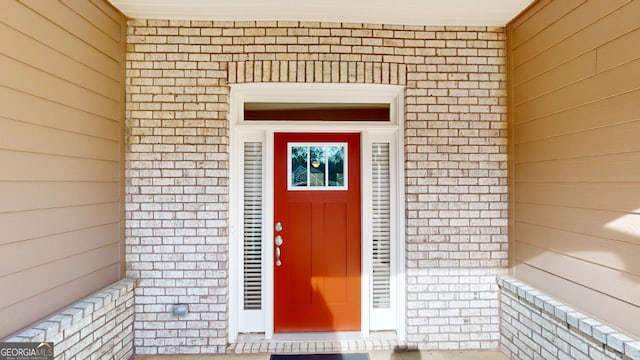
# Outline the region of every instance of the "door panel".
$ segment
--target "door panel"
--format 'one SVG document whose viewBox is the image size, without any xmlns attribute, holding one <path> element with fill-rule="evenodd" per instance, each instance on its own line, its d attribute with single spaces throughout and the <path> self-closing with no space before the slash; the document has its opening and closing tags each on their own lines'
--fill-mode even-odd
<svg viewBox="0 0 640 360">
<path fill-rule="evenodd" d="M 274 253 L 280 253 L 280 266 L 274 258 L 275 287 L 274 328 L 275 332 L 298 331 L 360 331 L 361 315 L 361 244 L 360 173 L 360 134 L 338 134 L 276 133 L 275 138 L 274 181 L 275 221 L 282 223 L 282 230 L 274 232 L 274 238 L 279 235 L 283 242 L 279 247 L 275 245 Z M 330 188 L 288 189 L 289 143 L 304 144 L 347 143 L 346 187 L 336 190 Z M 337 179 L 333 165 L 308 161 L 318 167 L 308 171 L 310 184 L 317 183 L 322 179 L 318 173 L 326 164 L 329 183 Z M 299 171 L 291 182 L 302 183 Z"/>
<path fill-rule="evenodd" d="M 311 235 L 312 212 L 310 203 L 289 203 L 288 221 L 284 222 L 287 229 L 291 223 L 296 225 L 291 227 L 290 235 L 285 238 L 287 242 L 281 246 L 282 254 L 281 259 L 286 264 L 285 269 L 288 268 L 290 272 L 290 277 L 289 281 L 293 284 L 306 284 L 312 277 L 312 243 L 309 241 L 295 241 L 292 239 L 309 239 Z M 304 288 L 300 285 L 296 290 L 290 293 L 290 303 L 297 305 L 307 305 L 312 303 L 312 293 L 311 288 Z M 293 254 L 296 254 L 294 261 Z"/>
<path fill-rule="evenodd" d="M 324 280 L 324 284 L 326 292 L 325 300 L 329 303 L 347 302 L 348 298 L 347 286 L 348 280 L 348 248 L 347 235 L 345 230 L 347 227 L 346 221 L 347 213 L 346 215 L 347 208 L 344 203 L 328 203 L 323 206 L 325 223 L 330 225 L 325 228 L 325 252 L 320 255 L 324 257 L 317 260 L 319 262 L 326 258 L 326 276 Z"/>
</svg>

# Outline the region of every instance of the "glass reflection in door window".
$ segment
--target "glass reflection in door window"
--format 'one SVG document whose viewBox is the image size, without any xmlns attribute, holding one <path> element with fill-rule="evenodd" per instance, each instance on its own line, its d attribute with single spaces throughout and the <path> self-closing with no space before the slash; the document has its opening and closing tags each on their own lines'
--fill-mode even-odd
<svg viewBox="0 0 640 360">
<path fill-rule="evenodd" d="M 290 176 L 290 186 L 295 187 L 307 187 L 308 169 L 308 146 L 291 146 L 289 150 L 290 166 L 289 170 Z"/>
<path fill-rule="evenodd" d="M 289 163 L 288 172 L 289 183 L 288 190 L 346 190 L 348 182 L 347 179 L 347 143 L 289 143 L 288 148 Z"/>
<path fill-rule="evenodd" d="M 326 160 L 326 156 L 325 147 L 316 146 L 312 146 L 310 149 L 310 180 L 309 182 L 311 187 L 320 187 L 325 185 Z"/>
<path fill-rule="evenodd" d="M 328 148 L 328 185 L 331 187 L 345 187 L 345 147 L 339 146 L 332 146 Z"/>
</svg>

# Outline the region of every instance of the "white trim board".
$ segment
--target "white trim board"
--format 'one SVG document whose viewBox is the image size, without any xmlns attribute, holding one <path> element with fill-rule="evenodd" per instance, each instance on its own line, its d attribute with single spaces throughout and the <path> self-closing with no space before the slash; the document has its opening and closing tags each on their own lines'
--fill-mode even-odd
<svg viewBox="0 0 640 360">
<path fill-rule="evenodd" d="M 258 1 L 248 0 L 222 1 L 199 0 L 107 0 L 128 17 L 140 19 L 225 21 L 300 21 L 323 22 L 369 23 L 440 26 L 448 25 L 455 26 L 503 26 L 530 4 L 533 0 L 399 0 L 392 3 L 378 0 L 352 0 L 348 1 L 332 0 L 309 0 L 305 1 L 285 0 Z"/>
<path fill-rule="evenodd" d="M 266 338 L 273 338 L 273 299 L 274 293 L 273 270 L 273 245 L 273 137 L 275 132 L 356 132 L 361 134 L 362 232 L 362 312 L 361 337 L 366 338 L 372 330 L 395 330 L 399 339 L 404 340 L 406 336 L 405 286 L 404 189 L 404 87 L 392 85 L 346 84 L 258 83 L 231 85 L 230 108 L 230 213 L 229 342 L 234 343 L 239 333 L 252 332 L 263 332 Z M 263 255 L 262 276 L 262 310 L 243 310 L 242 305 L 243 296 L 242 281 L 242 252 L 243 146 L 244 142 L 259 142 L 263 144 L 264 177 L 263 184 L 262 251 Z M 372 243 L 372 206 L 371 201 L 372 185 L 364 179 L 371 179 L 372 145 L 378 142 L 389 143 L 391 166 L 392 253 L 391 264 L 391 305 L 389 309 L 372 309 L 371 305 Z M 390 122 L 258 121 L 244 121 L 244 102 L 315 103 L 388 103 L 390 107 Z"/>
</svg>

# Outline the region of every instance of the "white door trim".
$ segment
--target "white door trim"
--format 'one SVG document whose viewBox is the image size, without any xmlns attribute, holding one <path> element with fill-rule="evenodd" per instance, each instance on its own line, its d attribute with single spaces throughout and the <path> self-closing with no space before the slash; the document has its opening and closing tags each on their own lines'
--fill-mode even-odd
<svg viewBox="0 0 640 360">
<path fill-rule="evenodd" d="M 267 338 L 273 337 L 273 301 L 274 289 L 272 261 L 264 260 L 262 268 L 262 310 L 246 310 L 242 309 L 242 213 L 242 205 L 239 200 L 243 198 L 243 143 L 249 141 L 261 142 L 263 146 L 264 176 L 262 243 L 263 259 L 273 259 L 273 179 L 273 136 L 275 132 L 357 132 L 361 134 L 362 224 L 362 337 L 368 337 L 370 330 L 394 329 L 402 341 L 406 335 L 405 286 L 404 163 L 404 87 L 392 85 L 354 84 L 259 83 L 231 85 L 230 106 L 230 183 L 229 206 L 229 342 L 234 343 L 239 332 L 264 332 Z M 388 142 L 390 146 L 392 185 L 392 214 L 392 272 L 391 279 L 392 305 L 388 311 L 372 310 L 370 295 L 372 263 L 369 255 L 372 249 L 371 236 L 371 200 L 371 186 L 365 179 L 371 178 L 371 147 L 374 142 Z M 385 122 L 253 121 L 244 121 L 244 102 L 315 103 L 386 103 L 390 105 L 390 121 Z M 369 321 L 373 317 L 378 321 Z"/>
</svg>

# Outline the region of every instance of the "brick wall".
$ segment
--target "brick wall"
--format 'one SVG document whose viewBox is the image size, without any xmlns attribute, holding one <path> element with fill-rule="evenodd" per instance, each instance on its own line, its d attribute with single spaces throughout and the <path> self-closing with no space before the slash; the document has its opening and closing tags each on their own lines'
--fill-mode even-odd
<svg viewBox="0 0 640 360">
<path fill-rule="evenodd" d="M 133 345 L 134 289 L 135 282 L 130 279 L 123 279 L 67 307 L 34 325 L 8 338 L 1 340 L 8 342 L 53 342 L 55 359 L 129 359 L 133 357 L 134 351 Z"/>
<path fill-rule="evenodd" d="M 640 340 L 631 338 L 576 310 L 513 278 L 505 276 L 497 278 L 501 293 L 501 348 L 510 358 L 523 360 L 534 359 L 585 359 L 615 359 L 619 360 L 640 359 Z"/>
<path fill-rule="evenodd" d="M 253 82 L 315 82 L 397 84 L 406 86 L 405 151 L 407 228 L 408 340 L 427 348 L 494 348 L 498 347 L 496 275 L 507 267 L 507 199 L 504 29 L 500 28 L 435 27 L 285 22 L 222 22 L 131 20 L 128 29 L 127 80 L 127 275 L 140 279 L 136 292 L 136 347 L 138 354 L 225 352 L 228 302 L 228 178 L 229 162 L 228 83 Z M 190 313 L 186 318 L 174 319 L 167 314 L 172 303 L 190 303 Z M 490 332 L 487 338 L 475 336 L 480 330 Z M 433 283 L 433 278 L 446 284 L 446 288 Z"/>
<path fill-rule="evenodd" d="M 499 314 L 499 295 L 496 283 L 496 275 L 506 274 L 506 269 L 460 268 L 432 268 L 430 269 L 408 269 L 407 311 L 408 343 L 423 350 L 443 350 L 476 349 L 494 350 L 498 348 L 500 319 Z"/>
</svg>

